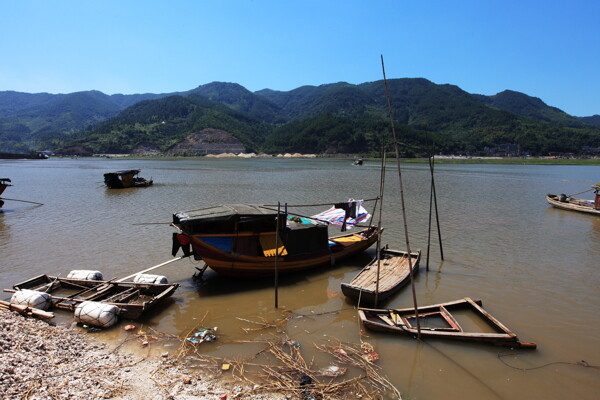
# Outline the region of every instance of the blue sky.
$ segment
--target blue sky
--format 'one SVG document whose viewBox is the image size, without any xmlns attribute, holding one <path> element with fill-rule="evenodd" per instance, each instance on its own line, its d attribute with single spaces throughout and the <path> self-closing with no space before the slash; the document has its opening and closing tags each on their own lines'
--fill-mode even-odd
<svg viewBox="0 0 600 400">
<path fill-rule="evenodd" d="M 161 93 L 187 90 L 213 81 L 236 82 L 252 91 L 267 88 L 286 91 L 305 85 L 315 85 L 343 81 L 355 84 L 382 79 L 380 55 L 384 55 L 387 78 L 422 77 L 439 84 L 454 84 L 469 92 L 490 95 L 508 89 L 526 93 L 576 116 L 600 115 L 600 1 L 510 0 L 499 1 L 307 0 L 260 0 L 168 1 L 138 0 L 68 1 L 0 0 L 0 91 L 67 93 L 93 89 L 108 93 Z"/>
</svg>

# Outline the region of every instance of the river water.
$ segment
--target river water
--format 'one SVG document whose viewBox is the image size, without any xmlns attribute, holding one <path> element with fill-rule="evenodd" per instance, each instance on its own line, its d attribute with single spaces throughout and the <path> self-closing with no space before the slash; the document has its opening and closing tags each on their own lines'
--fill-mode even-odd
<svg viewBox="0 0 600 400">
<path fill-rule="evenodd" d="M 154 271 L 181 285 L 169 302 L 135 324 L 182 337 L 198 326 L 219 327 L 217 342 L 200 344 L 202 353 L 239 360 L 257 353 L 257 345 L 237 343 L 280 334 L 274 329 L 247 332 L 243 329 L 260 327 L 247 321 L 274 321 L 293 311 L 293 317 L 279 326 L 287 336 L 301 345 L 306 359 L 314 357 L 313 344 L 367 341 L 381 356 L 382 373 L 409 399 L 596 399 L 600 390 L 600 240 L 600 217 L 553 209 L 545 203 L 545 193 L 570 194 L 584 190 L 600 180 L 600 166 L 436 165 L 436 182 L 444 258 L 442 263 L 436 235 L 431 242 L 430 271 L 425 271 L 425 256 L 415 282 L 419 306 L 469 297 L 482 300 L 484 308 L 515 332 L 522 341 L 537 342 L 538 350 L 515 351 L 494 346 L 436 340 L 419 342 L 414 339 L 363 331 L 354 306 L 340 294 L 340 282 L 349 281 L 374 254 L 374 248 L 337 266 L 281 279 L 278 292 L 279 310 L 274 307 L 273 281 L 232 281 L 220 278 L 209 270 L 201 281 L 191 278 L 201 263 L 185 259 Z M 44 160 L 0 160 L 0 177 L 10 177 L 15 185 L 7 189 L 3 197 L 41 202 L 43 206 L 7 201 L 0 215 L 0 283 L 3 289 L 42 273 L 66 275 L 72 269 L 99 269 L 107 279 L 122 277 L 171 259 L 171 213 L 224 203 L 310 204 L 374 198 L 379 194 L 380 163 L 368 160 L 360 167 L 351 165 L 351 160 L 313 159 L 52 159 Z M 430 185 L 429 170 L 425 164 L 403 164 L 402 174 L 411 249 L 427 249 Z M 383 243 L 398 249 L 406 248 L 401 210 L 398 174 L 392 162 L 388 168 L 383 218 Z M 143 177 L 154 179 L 154 187 L 108 191 L 103 185 L 104 172 L 140 167 Z M 409 286 L 381 306 L 388 308 L 413 305 Z M 116 344 L 124 339 L 122 324 L 97 335 Z M 68 324 L 72 316 L 57 310 L 56 322 Z M 159 342 L 151 345 L 157 353 L 170 349 Z M 294 210 L 314 214 L 326 208 Z M 597 368 L 582 367 L 581 360 Z M 589 192 L 578 197 L 592 198 Z"/>
</svg>

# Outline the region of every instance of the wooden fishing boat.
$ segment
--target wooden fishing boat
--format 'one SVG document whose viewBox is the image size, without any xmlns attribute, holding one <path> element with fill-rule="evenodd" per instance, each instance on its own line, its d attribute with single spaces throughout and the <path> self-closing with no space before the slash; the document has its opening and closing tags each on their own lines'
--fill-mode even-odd
<svg viewBox="0 0 600 400">
<path fill-rule="evenodd" d="M 1 153 L 0 151 L 0 159 L 47 159 L 48 157 L 45 153 L 41 152 L 32 152 L 27 154 L 17 153 Z"/>
<path fill-rule="evenodd" d="M 190 244 L 196 259 L 202 259 L 208 266 L 219 274 L 241 278 L 249 278 L 274 275 L 276 270 L 279 275 L 306 270 L 321 266 L 332 265 L 341 260 L 366 250 L 377 240 L 380 232 L 376 227 L 370 227 L 356 232 L 328 238 L 328 224 L 295 216 L 286 217 L 282 212 L 277 219 L 278 212 L 265 205 L 223 205 L 191 211 L 174 213 L 173 224 L 181 232 L 173 235 L 173 256 L 182 245 L 185 250 Z"/>
<path fill-rule="evenodd" d="M 408 252 L 389 249 L 386 247 L 380 250 L 380 260 L 374 259 L 365 267 L 348 283 L 341 283 L 341 289 L 343 294 L 357 302 L 359 306 L 366 304 L 373 305 L 377 301 L 384 300 L 399 290 L 410 281 L 410 264 L 414 275 L 418 272 L 421 251 L 412 252 L 409 261 Z M 379 285 L 376 284 L 379 275 Z"/>
<path fill-rule="evenodd" d="M 142 171 L 138 169 L 131 170 L 125 170 L 113 172 L 105 173 L 104 176 L 104 181 L 107 187 L 113 189 L 118 188 L 141 187 L 145 187 L 150 186 L 154 183 L 152 179 L 147 179 L 137 176 Z"/>
<path fill-rule="evenodd" d="M 595 200 L 590 200 L 575 198 L 563 194 L 559 195 L 551 194 L 546 194 L 546 199 L 549 204 L 556 208 L 587 213 L 595 215 L 600 215 L 600 183 L 599 183 L 591 187 L 595 194 Z"/>
<path fill-rule="evenodd" d="M 506 346 L 524 348 L 536 348 L 536 343 L 520 342 L 517 336 L 495 318 L 482 308 L 482 304 L 480 300 L 475 301 L 468 297 L 461 300 L 422 307 L 418 307 L 419 320 L 422 338 L 435 338 L 454 339 L 477 342 L 482 342 Z M 359 308 L 359 317 L 366 328 L 377 331 L 416 336 L 418 334 L 416 324 L 415 312 L 414 308 L 398 309 L 377 309 Z M 465 331 L 456 319 L 458 315 L 467 312 L 490 328 L 492 332 L 474 331 Z"/>
<path fill-rule="evenodd" d="M 52 302 L 54 307 L 73 311 L 82 301 L 94 301 L 117 306 L 119 310 L 119 317 L 127 319 L 137 319 L 146 311 L 168 298 L 178 288 L 179 284 L 159 284 L 124 282 L 85 280 L 41 275 L 13 286 L 14 290 L 29 289 L 49 293 L 52 298 Z"/>
<path fill-rule="evenodd" d="M 12 181 L 8 178 L 0 178 L 0 195 L 2 195 L 2 194 L 8 186 L 13 186 L 9 183 Z M 0 198 L 0 208 L 4 205 L 4 201 Z"/>
</svg>

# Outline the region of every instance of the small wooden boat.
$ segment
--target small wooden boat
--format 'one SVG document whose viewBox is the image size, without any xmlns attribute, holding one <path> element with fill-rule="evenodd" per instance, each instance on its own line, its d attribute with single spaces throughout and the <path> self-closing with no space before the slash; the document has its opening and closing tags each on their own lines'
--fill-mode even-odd
<svg viewBox="0 0 600 400">
<path fill-rule="evenodd" d="M 524 348 L 536 348 L 536 343 L 520 342 L 516 335 L 481 307 L 482 304 L 480 300 L 475 301 L 469 298 L 451 302 L 421 307 L 417 307 L 422 338 L 435 338 L 454 339 L 477 342 L 482 342 L 506 346 Z M 359 317 L 366 328 L 377 331 L 416 336 L 418 334 L 416 324 L 415 312 L 414 308 L 398 309 L 377 309 L 359 308 Z M 461 327 L 456 318 L 458 313 L 462 313 L 468 312 L 489 327 L 492 332 L 474 332 L 466 331 Z"/>
<path fill-rule="evenodd" d="M 0 153 L 0 159 L 47 159 L 48 157 L 45 153 L 41 152 L 32 152 L 27 154 L 17 153 Z"/>
<path fill-rule="evenodd" d="M 276 270 L 278 274 L 285 274 L 333 264 L 367 249 L 377 240 L 380 231 L 375 227 L 370 227 L 357 232 L 328 238 L 328 224 L 289 215 L 287 220 L 282 212 L 278 218 L 278 211 L 265 206 L 237 204 L 216 206 L 203 209 L 176 213 L 173 216 L 173 226 L 179 229 L 181 233 L 173 235 L 173 256 L 177 253 L 179 247 L 191 245 L 195 258 L 203 260 L 208 266 L 219 274 L 239 278 L 250 278 L 274 275 Z"/>
<path fill-rule="evenodd" d="M 138 169 L 132 170 L 125 170 L 113 172 L 105 173 L 104 176 L 104 181 L 107 187 L 113 189 L 118 188 L 141 187 L 145 187 L 150 186 L 154 183 L 152 179 L 149 180 L 138 176 L 138 174 L 142 171 Z"/>
<path fill-rule="evenodd" d="M 0 178 L 0 195 L 2 195 L 2 194 L 8 186 L 13 186 L 9 183 L 12 181 L 8 178 Z M 0 198 L 0 208 L 4 205 L 4 201 Z"/>
<path fill-rule="evenodd" d="M 15 290 L 29 289 L 49 293 L 52 298 L 52 302 L 54 307 L 73 311 L 82 301 L 94 301 L 117 306 L 119 310 L 119 317 L 127 319 L 137 319 L 146 311 L 163 301 L 174 293 L 180 284 L 159 284 L 124 282 L 103 281 L 63 278 L 45 275 L 41 275 L 13 286 Z"/>
<path fill-rule="evenodd" d="M 408 252 L 389 249 L 386 247 L 380 250 L 380 260 L 374 259 L 364 268 L 348 283 L 341 283 L 341 289 L 344 295 L 358 302 L 359 306 L 364 304 L 375 305 L 375 300 L 380 301 L 386 299 L 407 284 L 410 280 L 410 269 L 409 264 L 412 265 L 413 274 L 418 273 L 421 250 L 411 253 L 410 264 L 409 261 Z M 379 263 L 379 284 L 377 286 L 378 268 Z"/>
<path fill-rule="evenodd" d="M 600 183 L 599 183 L 591 187 L 595 194 L 595 200 L 578 199 L 564 194 L 559 195 L 549 194 L 546 195 L 546 199 L 549 204 L 556 208 L 567 210 L 589 213 L 589 214 L 600 215 Z"/>
</svg>

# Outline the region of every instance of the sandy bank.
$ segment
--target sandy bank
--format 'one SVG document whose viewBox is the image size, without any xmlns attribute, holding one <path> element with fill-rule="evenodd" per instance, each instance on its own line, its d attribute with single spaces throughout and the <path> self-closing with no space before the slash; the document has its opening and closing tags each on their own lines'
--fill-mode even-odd
<svg viewBox="0 0 600 400">
<path fill-rule="evenodd" d="M 282 399 L 287 397 L 276 394 L 263 394 L 244 383 L 234 383 L 219 379 L 218 365 L 208 366 L 206 370 L 189 371 L 171 355 L 166 353 L 154 358 L 126 354 L 117 347 L 112 350 L 79 327 L 69 327 L 53 326 L 46 322 L 32 318 L 26 318 L 12 312 L 0 311 L 0 391 L 3 399 L 97 399 L 148 400 L 171 399 L 175 400 L 235 398 L 240 399 Z"/>
</svg>

